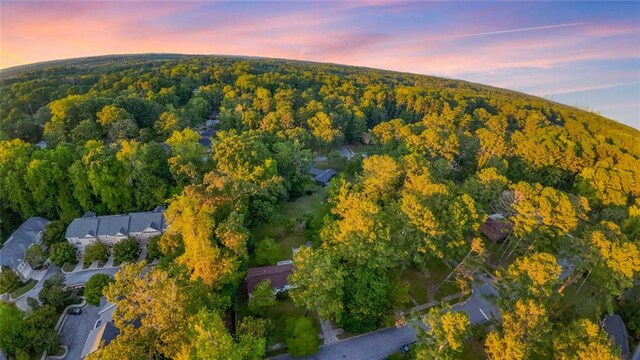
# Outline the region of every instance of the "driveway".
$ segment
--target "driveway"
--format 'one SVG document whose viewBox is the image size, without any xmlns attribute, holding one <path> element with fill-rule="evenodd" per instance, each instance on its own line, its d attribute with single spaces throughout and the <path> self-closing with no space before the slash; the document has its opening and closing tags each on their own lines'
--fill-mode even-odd
<svg viewBox="0 0 640 360">
<path fill-rule="evenodd" d="M 83 310 L 82 314 L 78 315 L 68 315 L 62 327 L 59 332 L 61 344 L 67 346 L 69 352 L 65 358 L 66 359 L 80 359 L 85 342 L 90 331 L 94 328 L 95 324 L 99 317 L 99 307 L 88 305 Z"/>
<path fill-rule="evenodd" d="M 401 346 L 417 340 L 416 332 L 412 327 L 406 326 L 399 328 L 387 328 L 329 345 L 322 346 L 316 355 L 300 358 L 308 360 L 380 360 L 385 359 L 394 352 L 398 351 Z M 466 312 L 472 324 L 484 323 L 489 318 L 499 316 L 499 310 L 486 299 L 485 295 L 495 294 L 495 290 L 492 288 L 490 280 L 482 278 L 483 284 L 474 285 L 471 298 L 465 302 L 452 306 L 452 310 Z M 292 360 L 297 359 L 288 354 L 271 358 L 275 360 Z"/>
<path fill-rule="evenodd" d="M 113 276 L 120 268 L 100 268 L 98 269 L 89 269 L 68 274 L 65 275 L 66 279 L 65 283 L 67 286 L 84 285 L 88 280 L 92 276 L 99 273 L 106 274 Z M 43 286 L 45 280 L 50 277 L 57 274 L 62 274 L 62 273 L 59 267 L 52 265 L 47 271 L 42 280 L 37 283 L 35 287 L 14 301 L 15 305 L 23 311 L 28 311 L 29 307 L 26 301 L 28 297 L 32 297 L 36 298 Z"/>
</svg>

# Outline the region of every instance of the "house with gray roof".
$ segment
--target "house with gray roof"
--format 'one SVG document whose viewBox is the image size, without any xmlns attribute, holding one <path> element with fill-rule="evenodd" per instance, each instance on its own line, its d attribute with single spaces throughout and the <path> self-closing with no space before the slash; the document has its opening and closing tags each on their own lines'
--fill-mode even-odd
<svg viewBox="0 0 640 360">
<path fill-rule="evenodd" d="M 93 329 L 89 333 L 86 340 L 81 355 L 83 359 L 90 354 L 96 351 L 101 347 L 107 346 L 112 341 L 119 335 L 119 329 L 113 325 L 113 314 L 116 308 L 115 304 L 106 302 L 102 309 L 98 312 L 99 317 Z"/>
<path fill-rule="evenodd" d="M 164 219 L 164 208 L 158 207 L 152 211 L 131 213 L 124 215 L 109 215 L 97 216 L 94 212 L 89 212 L 82 217 L 74 219 L 68 227 L 65 236 L 68 241 L 77 248 L 80 254 L 82 254 L 87 245 L 97 241 L 111 247 L 120 241 L 130 237 L 135 238 L 144 246 L 149 238 L 162 234 L 166 230 L 167 226 Z"/>
<path fill-rule="evenodd" d="M 621 352 L 621 358 L 626 360 L 631 359 L 631 354 L 629 342 L 628 335 L 625 324 L 621 316 L 617 314 L 611 315 L 605 315 L 603 321 L 604 329 L 607 333 L 609 338 L 614 344 Z"/>
<path fill-rule="evenodd" d="M 325 186 L 329 185 L 331 179 L 337 175 L 337 172 L 333 169 L 320 169 L 313 167 L 309 167 L 309 173 L 313 178 L 317 185 Z"/>
<path fill-rule="evenodd" d="M 0 265 L 11 268 L 24 280 L 28 279 L 32 269 L 28 262 L 24 258 L 25 252 L 29 247 L 42 242 L 44 232 L 45 228 L 49 221 L 40 217 L 32 217 L 27 220 L 9 237 L 0 250 Z"/>
</svg>

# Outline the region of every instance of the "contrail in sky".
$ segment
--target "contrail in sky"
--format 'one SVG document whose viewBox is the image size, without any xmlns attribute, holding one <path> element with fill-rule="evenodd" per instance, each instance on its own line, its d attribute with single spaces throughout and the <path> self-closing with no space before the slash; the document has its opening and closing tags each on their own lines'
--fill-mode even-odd
<svg viewBox="0 0 640 360">
<path fill-rule="evenodd" d="M 390 42 L 391 44 L 400 43 L 409 43 L 427 41 L 436 40 L 451 39 L 462 38 L 477 37 L 509 33 L 523 32 L 549 29 L 578 26 L 583 25 L 587 23 L 581 22 L 577 23 L 572 23 L 562 24 L 543 26 L 513 29 L 484 32 L 464 34 L 454 35 L 446 35 L 427 38 L 423 38 L 415 39 L 405 40 Z"/>
</svg>

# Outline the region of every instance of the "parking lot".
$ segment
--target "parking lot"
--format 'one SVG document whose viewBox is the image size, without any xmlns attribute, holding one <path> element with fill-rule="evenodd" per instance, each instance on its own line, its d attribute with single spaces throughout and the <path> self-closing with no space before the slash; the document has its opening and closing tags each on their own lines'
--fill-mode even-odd
<svg viewBox="0 0 640 360">
<path fill-rule="evenodd" d="M 65 359 L 81 359 L 82 351 L 89 332 L 93 329 L 95 324 L 99 317 L 98 313 L 100 308 L 92 305 L 88 305 L 82 309 L 82 314 L 78 315 L 68 315 L 60 331 L 60 338 L 61 344 L 67 346 L 69 351 Z"/>
</svg>

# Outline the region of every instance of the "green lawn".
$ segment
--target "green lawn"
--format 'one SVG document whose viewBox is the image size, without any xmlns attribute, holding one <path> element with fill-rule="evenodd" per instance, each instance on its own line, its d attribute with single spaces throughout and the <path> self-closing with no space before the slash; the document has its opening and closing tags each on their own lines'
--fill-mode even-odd
<svg viewBox="0 0 640 360">
<path fill-rule="evenodd" d="M 401 276 L 401 280 L 409 283 L 410 288 L 409 292 L 413 299 L 420 304 L 428 303 L 431 299 L 438 300 L 446 296 L 460 292 L 460 289 L 454 281 L 449 281 L 441 285 L 437 292 L 433 293 L 451 271 L 448 267 L 443 264 L 439 264 L 430 268 L 427 275 L 414 268 L 407 269 Z"/>
<path fill-rule="evenodd" d="M 68 262 L 64 264 L 62 268 L 65 272 L 72 272 L 76 265 L 77 264 L 69 263 Z"/>
<path fill-rule="evenodd" d="M 290 298 L 276 300 L 276 304 L 268 318 L 270 322 L 271 335 L 268 340 L 269 344 L 267 345 L 271 345 L 284 342 L 286 335 L 286 323 L 287 319 L 294 317 L 304 316 L 306 311 L 302 308 L 296 306 Z M 238 323 L 240 323 L 241 319 L 251 315 L 247 307 L 247 303 L 243 302 L 239 302 L 237 308 Z M 321 331 L 320 325 L 317 317 L 314 313 L 309 316 L 312 316 L 314 325 L 319 335 Z"/>
<path fill-rule="evenodd" d="M 26 284 L 21 287 L 18 288 L 11 292 L 11 298 L 15 299 L 16 298 L 24 294 L 34 288 L 37 283 L 37 281 L 33 279 L 30 279 Z"/>
<path fill-rule="evenodd" d="M 281 245 L 281 259 L 292 259 L 292 248 L 301 246 L 307 241 L 304 234 L 304 228 L 302 224 L 305 214 L 311 213 L 319 209 L 326 196 L 326 188 L 314 186 L 313 188 L 314 192 L 310 195 L 305 195 L 298 198 L 291 202 L 283 202 L 280 206 L 280 211 L 274 220 L 269 223 L 256 226 L 252 230 L 253 237 L 257 241 L 267 237 L 272 237 Z M 254 265 L 252 260 L 250 266 Z"/>
<path fill-rule="evenodd" d="M 486 355 L 484 349 L 484 347 L 482 343 L 476 339 L 473 338 L 466 342 L 461 355 L 460 358 L 466 360 L 481 360 L 486 359 Z"/>
<path fill-rule="evenodd" d="M 581 278 L 572 284 L 566 287 L 560 299 L 560 305 L 563 309 L 575 314 L 576 317 L 588 318 L 594 321 L 598 321 L 604 309 L 604 307 L 599 300 L 598 295 L 593 296 L 592 293 L 594 292 L 593 285 L 587 280 L 578 293 L 577 291 L 584 278 Z"/>
<path fill-rule="evenodd" d="M 291 299 L 278 300 L 278 301 L 269 317 L 273 329 L 270 341 L 271 344 L 280 343 L 285 341 L 286 333 L 286 322 L 289 318 L 304 316 L 305 314 L 305 309 L 295 306 Z M 313 320 L 316 329 L 319 334 L 321 332 L 319 322 L 314 315 Z"/>
</svg>

